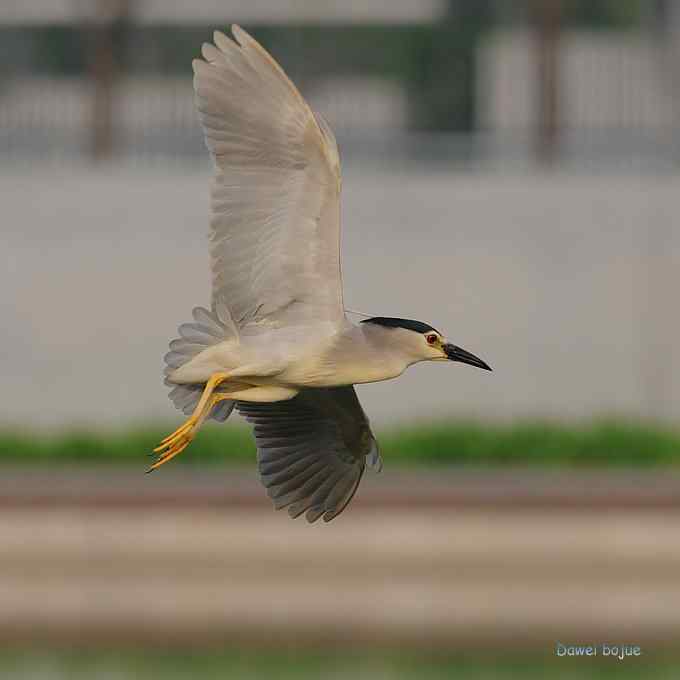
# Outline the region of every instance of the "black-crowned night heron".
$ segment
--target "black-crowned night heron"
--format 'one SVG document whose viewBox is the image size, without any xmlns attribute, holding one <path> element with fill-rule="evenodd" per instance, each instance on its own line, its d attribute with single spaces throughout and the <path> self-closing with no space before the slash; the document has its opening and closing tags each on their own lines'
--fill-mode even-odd
<svg viewBox="0 0 680 680">
<path fill-rule="evenodd" d="M 401 374 L 409 365 L 422 361 L 454 360 L 489 370 L 487 363 L 448 341 L 433 326 L 417 321 L 385 317 L 367 318 L 356 326 L 347 319 L 343 302 L 340 262 L 340 160 L 334 135 L 323 119 L 314 113 L 272 57 L 240 27 L 233 26 L 234 41 L 217 31 L 214 45 L 203 44 L 203 60 L 194 60 L 196 103 L 216 170 L 213 185 L 210 245 L 212 268 L 212 309 L 194 308 L 192 322 L 179 327 L 180 338 L 171 341 L 165 374 L 172 402 L 190 418 L 154 450 L 158 455 L 153 470 L 183 451 L 208 417 L 223 422 L 235 407 L 254 427 L 260 476 L 277 509 L 286 506 L 292 518 L 304 513 L 309 521 L 333 519 L 344 509 L 355 493 L 365 467 L 382 468 L 376 442 L 352 385 L 391 379 Z"/>
</svg>

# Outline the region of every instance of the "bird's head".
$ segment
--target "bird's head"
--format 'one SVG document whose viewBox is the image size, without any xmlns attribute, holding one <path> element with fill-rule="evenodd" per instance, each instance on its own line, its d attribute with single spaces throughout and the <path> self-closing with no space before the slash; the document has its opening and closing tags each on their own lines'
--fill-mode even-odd
<svg viewBox="0 0 680 680">
<path fill-rule="evenodd" d="M 374 317 L 362 320 L 362 323 L 371 324 L 387 329 L 395 347 L 399 347 L 412 358 L 413 362 L 420 361 L 455 361 L 468 364 L 486 370 L 492 370 L 488 364 L 473 354 L 450 342 L 438 331 L 428 324 L 419 321 L 389 317 Z"/>
</svg>

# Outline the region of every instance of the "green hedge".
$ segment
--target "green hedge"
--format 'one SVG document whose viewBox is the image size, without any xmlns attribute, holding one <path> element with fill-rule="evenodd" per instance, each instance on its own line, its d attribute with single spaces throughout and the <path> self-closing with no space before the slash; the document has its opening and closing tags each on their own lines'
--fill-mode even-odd
<svg viewBox="0 0 680 680">
<path fill-rule="evenodd" d="M 465 463 L 473 465 L 502 464 L 579 466 L 650 466 L 680 464 L 680 432 L 658 426 L 620 421 L 600 421 L 577 425 L 571 425 L 541 422 L 523 422 L 505 425 L 490 425 L 478 423 L 434 424 L 428 427 L 406 428 L 389 433 L 382 440 L 386 455 L 405 462 L 410 460 L 431 463 Z"/>
<path fill-rule="evenodd" d="M 595 466 L 666 466 L 680 464 L 680 431 L 649 424 L 620 421 L 603 421 L 574 425 L 545 422 L 523 422 L 507 424 L 454 421 L 376 431 L 386 461 L 407 465 L 445 465 L 450 464 L 485 465 L 523 465 L 580 467 Z M 41 463 L 45 461 L 127 463 L 147 463 L 146 455 L 172 427 L 150 426 L 117 432 L 69 431 L 39 434 L 23 431 L 0 431 L 0 462 L 25 463 Z M 211 425 L 205 427 L 178 461 L 186 464 L 199 463 L 242 464 L 254 461 L 255 447 L 248 427 Z"/>
<path fill-rule="evenodd" d="M 297 649 L 286 651 L 229 648 L 227 642 L 225 650 L 178 648 L 166 651 L 159 648 L 108 650 L 28 650 L 24 652 L 0 651 L 0 666 L 4 670 L 3 677 L 18 680 L 49 678 L 53 680 L 91 680 L 95 678 L 134 678 L 138 680 L 183 680 L 192 676 L 207 680 L 270 678 L 285 680 L 314 680 L 331 677 L 335 680 L 364 680 L 371 678 L 390 680 L 540 680 L 547 678 L 563 680 L 668 680 L 677 677 L 677 657 L 655 653 L 648 658 L 625 659 L 558 658 L 547 653 L 543 655 L 485 653 L 481 652 L 464 654 L 417 653 L 394 650 L 371 650 L 340 649 L 326 651 Z"/>
</svg>

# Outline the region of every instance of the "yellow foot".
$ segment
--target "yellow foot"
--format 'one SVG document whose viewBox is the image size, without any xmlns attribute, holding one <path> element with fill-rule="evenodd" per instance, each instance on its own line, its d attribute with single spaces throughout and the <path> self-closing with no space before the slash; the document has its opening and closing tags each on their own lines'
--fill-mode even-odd
<svg viewBox="0 0 680 680">
<path fill-rule="evenodd" d="M 191 417 L 173 433 L 163 439 L 158 447 L 154 448 L 154 453 L 158 454 L 158 458 L 146 472 L 151 472 L 173 458 L 184 450 L 192 440 L 213 406 L 221 399 L 227 398 L 223 395 L 212 394 L 217 386 L 227 378 L 228 374 L 222 372 L 213 374 L 207 382 L 201 396 Z"/>
<path fill-rule="evenodd" d="M 158 458 L 149 468 L 147 472 L 153 471 L 176 456 L 184 450 L 194 438 L 195 434 L 195 428 L 199 420 L 192 415 L 183 425 L 170 435 L 162 440 L 161 444 L 153 450 L 158 454 Z"/>
<path fill-rule="evenodd" d="M 164 445 L 177 438 L 187 430 L 193 427 L 196 423 L 196 419 L 192 416 L 186 421 L 175 431 L 163 439 L 161 440 L 161 444 L 153 450 L 157 452 L 164 448 Z"/>
</svg>

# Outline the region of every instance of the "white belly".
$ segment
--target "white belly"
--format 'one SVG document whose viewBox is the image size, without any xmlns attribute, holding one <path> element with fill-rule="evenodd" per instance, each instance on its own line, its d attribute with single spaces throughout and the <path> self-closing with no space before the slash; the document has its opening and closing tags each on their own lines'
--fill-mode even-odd
<svg viewBox="0 0 680 680">
<path fill-rule="evenodd" d="M 239 401 L 266 403 L 282 401 L 290 399 L 297 395 L 299 390 L 291 388 L 273 385 L 261 385 L 257 386 L 239 385 L 237 388 L 235 384 L 233 391 L 227 387 L 225 393 L 228 398 Z"/>
</svg>

